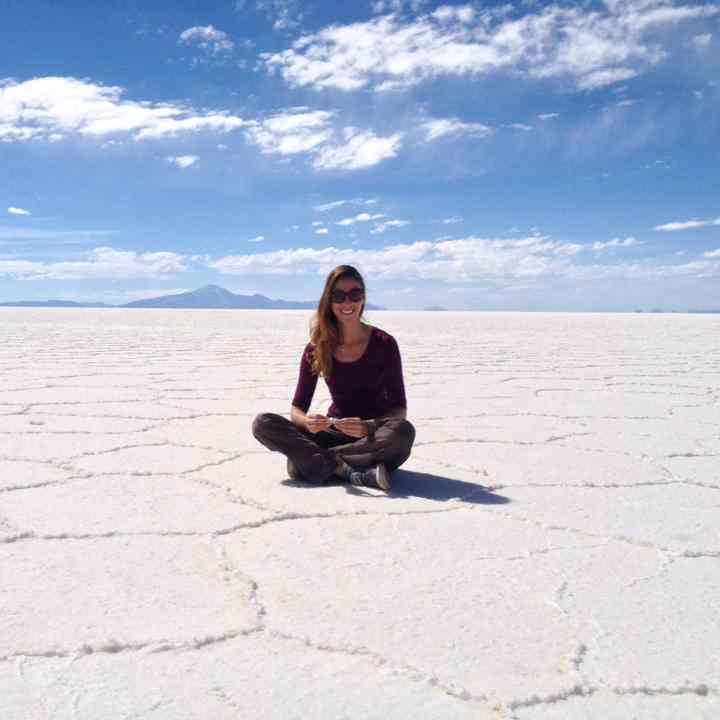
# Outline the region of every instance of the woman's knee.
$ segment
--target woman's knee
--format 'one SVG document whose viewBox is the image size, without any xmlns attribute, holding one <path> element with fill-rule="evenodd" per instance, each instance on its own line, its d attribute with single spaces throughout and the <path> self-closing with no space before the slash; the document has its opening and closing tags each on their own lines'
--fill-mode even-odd
<svg viewBox="0 0 720 720">
<path fill-rule="evenodd" d="M 261 413 L 256 416 L 252 424 L 252 434 L 257 439 L 267 436 L 268 432 L 273 428 L 278 426 L 278 419 L 284 419 L 280 415 L 273 413 Z"/>
<path fill-rule="evenodd" d="M 390 434 L 393 442 L 411 447 L 414 441 L 416 432 L 414 426 L 406 419 L 398 418 L 389 420 L 391 433 Z"/>
</svg>

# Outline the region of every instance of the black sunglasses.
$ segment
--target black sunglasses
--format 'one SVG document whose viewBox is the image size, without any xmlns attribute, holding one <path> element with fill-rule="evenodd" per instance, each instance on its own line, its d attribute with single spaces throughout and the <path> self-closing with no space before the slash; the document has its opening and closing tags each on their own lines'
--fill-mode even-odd
<svg viewBox="0 0 720 720">
<path fill-rule="evenodd" d="M 359 287 L 355 287 L 346 292 L 342 290 L 336 289 L 331 292 L 331 300 L 333 303 L 340 304 L 345 302 L 346 298 L 353 302 L 358 302 L 364 298 L 364 290 Z"/>
</svg>

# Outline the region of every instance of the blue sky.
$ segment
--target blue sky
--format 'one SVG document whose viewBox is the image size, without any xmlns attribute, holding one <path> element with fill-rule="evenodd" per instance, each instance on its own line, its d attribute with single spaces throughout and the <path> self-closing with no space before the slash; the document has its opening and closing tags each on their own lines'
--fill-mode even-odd
<svg viewBox="0 0 720 720">
<path fill-rule="evenodd" d="M 578 3 L 438 3 L 427 0 L 357 0 L 351 4 L 270 0 L 166 3 L 5 0 L 0 15 L 0 301 L 57 298 L 117 303 L 216 283 L 236 292 L 299 300 L 317 299 L 327 271 L 339 263 L 353 263 L 365 274 L 371 301 L 399 309 L 441 305 L 456 310 L 606 310 L 716 308 L 720 306 L 720 203 L 718 177 L 720 114 L 720 3 L 630 0 Z"/>
</svg>

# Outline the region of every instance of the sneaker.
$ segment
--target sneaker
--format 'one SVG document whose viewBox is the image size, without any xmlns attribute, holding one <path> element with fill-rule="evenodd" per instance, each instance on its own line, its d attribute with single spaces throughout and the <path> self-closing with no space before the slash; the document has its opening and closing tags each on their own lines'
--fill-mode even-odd
<svg viewBox="0 0 720 720">
<path fill-rule="evenodd" d="M 303 476 L 297 467 L 291 459 L 287 457 L 287 474 L 291 480 L 303 480 Z"/>
<path fill-rule="evenodd" d="M 352 470 L 349 475 L 349 479 L 352 485 L 359 487 L 363 486 L 377 488 L 387 492 L 390 490 L 390 474 L 384 464 L 380 464 L 361 470 Z"/>
</svg>

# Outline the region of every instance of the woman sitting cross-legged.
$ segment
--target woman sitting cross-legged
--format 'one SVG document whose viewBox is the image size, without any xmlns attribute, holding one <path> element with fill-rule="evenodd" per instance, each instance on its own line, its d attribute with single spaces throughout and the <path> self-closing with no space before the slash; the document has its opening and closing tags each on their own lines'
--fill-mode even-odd
<svg viewBox="0 0 720 720">
<path fill-rule="evenodd" d="M 286 455 L 288 472 L 290 478 L 322 483 L 336 476 L 354 485 L 390 490 L 390 473 L 408 459 L 415 436 L 415 428 L 406 418 L 406 401 L 400 354 L 397 343 L 391 335 L 362 321 L 365 304 L 365 284 L 359 272 L 352 266 L 340 265 L 329 274 L 312 324 L 311 339 L 303 352 L 297 386 L 291 407 L 290 420 L 276 413 L 262 413 L 253 421 L 253 436 L 266 447 Z M 308 413 L 319 376 L 324 378 L 331 394 L 332 403 L 326 415 Z"/>
</svg>

